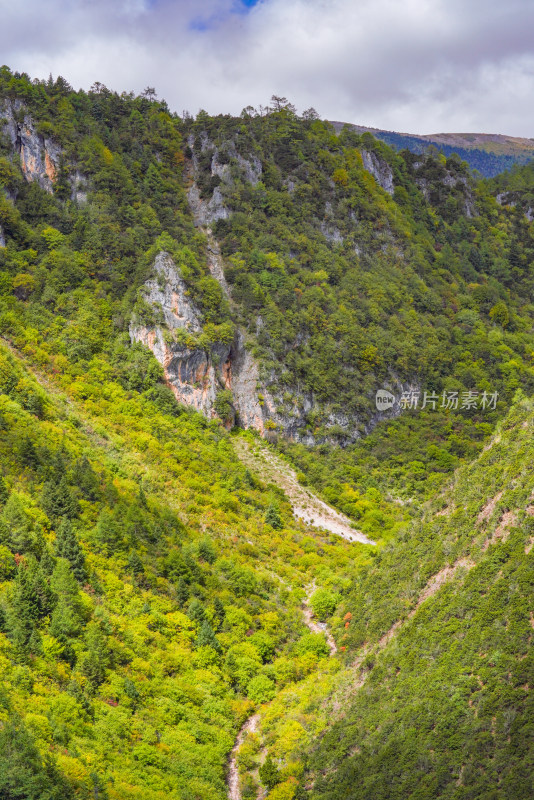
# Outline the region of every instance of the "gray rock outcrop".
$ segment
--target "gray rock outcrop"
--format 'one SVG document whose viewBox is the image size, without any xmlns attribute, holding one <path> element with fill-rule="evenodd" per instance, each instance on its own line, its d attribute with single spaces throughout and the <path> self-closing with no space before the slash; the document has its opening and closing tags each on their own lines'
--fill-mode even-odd
<svg viewBox="0 0 534 800">
<path fill-rule="evenodd" d="M 22 171 L 28 182 L 36 181 L 45 191 L 52 193 L 57 173 L 61 149 L 55 142 L 37 133 L 34 122 L 30 115 L 26 114 L 20 101 L 10 102 L 6 100 L 0 108 L 0 130 L 11 144 L 13 151 L 19 155 Z"/>
<path fill-rule="evenodd" d="M 231 344 L 213 343 L 207 347 L 197 344 L 196 339 L 202 331 L 202 318 L 199 310 L 190 299 L 188 289 L 171 257 L 165 253 L 159 253 L 154 264 L 155 277 L 146 282 L 144 288 L 144 300 L 159 316 L 158 324 L 150 324 L 136 318 L 132 319 L 129 332 L 132 341 L 140 342 L 149 348 L 163 367 L 166 380 L 179 402 L 193 407 L 208 417 L 215 417 L 217 395 L 224 389 L 231 391 L 237 421 L 244 427 L 252 427 L 263 433 L 267 409 L 263 410 L 258 393 L 258 367 L 247 348 L 243 334 L 239 330 Z"/>
<path fill-rule="evenodd" d="M 364 168 L 371 174 L 382 188 L 392 196 L 394 192 L 393 172 L 389 164 L 384 160 L 380 158 L 373 152 L 362 150 L 361 154 Z"/>
</svg>

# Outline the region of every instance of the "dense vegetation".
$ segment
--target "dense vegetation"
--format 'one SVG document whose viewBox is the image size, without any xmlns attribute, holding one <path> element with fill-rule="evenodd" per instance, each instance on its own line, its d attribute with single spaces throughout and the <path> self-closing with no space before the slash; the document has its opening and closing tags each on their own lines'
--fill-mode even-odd
<svg viewBox="0 0 534 800">
<path fill-rule="evenodd" d="M 377 556 L 371 568 L 365 569 L 346 599 L 345 609 L 353 612 L 343 639 L 352 660 L 364 642 L 375 643 L 398 620 L 405 620 L 391 645 L 378 654 L 371 651 L 352 680 L 364 680 L 363 689 L 355 693 L 349 707 L 310 755 L 309 767 L 315 775 L 314 789 L 302 792 L 302 797 L 325 798 L 450 798 L 531 798 L 534 740 L 532 728 L 532 604 L 534 577 L 531 552 L 534 540 L 532 404 L 523 402 L 514 407 L 495 442 L 472 467 L 459 473 L 453 488 L 433 506 L 425 521 L 392 548 Z M 407 618 L 428 580 L 444 566 L 461 563 L 454 580 Z M 347 680 L 343 689 L 350 694 L 352 685 Z"/>
<path fill-rule="evenodd" d="M 520 206 L 502 209 L 493 197 L 505 184 L 475 184 L 457 156 L 397 154 L 371 137 L 346 130 L 339 136 L 311 110 L 301 118 L 280 98 L 263 117 L 246 108 L 241 117 L 178 118 L 151 93 L 119 95 L 96 83 L 89 92 L 74 92 L 62 78 L 41 82 L 0 69 L 0 104 L 9 103 L 20 122 L 29 113 L 39 134 L 62 148 L 53 194 L 26 180 L 7 136 L 0 148 L 0 306 L 0 797 L 14 798 L 224 798 L 226 762 L 240 724 L 256 709 L 261 709 L 261 733 L 249 736 L 239 753 L 243 797 L 255 797 L 261 784 L 273 800 L 296 798 L 477 797 L 526 798 L 531 769 L 528 726 L 530 558 L 532 471 L 532 408 L 524 397 L 533 391 L 533 231 Z M 319 445 L 277 442 L 302 475 L 379 542 L 376 548 L 347 543 L 295 521 L 285 495 L 239 463 L 224 425 L 177 405 L 152 354 L 128 338 L 132 311 L 147 319 L 151 313 L 139 292 L 159 251 L 170 252 L 206 322 L 203 342 L 228 336 L 233 323 L 247 328 L 268 384 L 287 415 L 312 398 L 304 429 Z M 499 392 L 496 409 L 411 411 L 377 425 L 371 434 L 354 441 L 373 422 L 374 390 L 383 384 L 435 392 Z M 232 291 L 231 307 L 206 266 L 207 239 L 193 224 L 185 188 L 193 173 L 205 201 L 218 189 L 229 215 L 214 224 Z M 476 564 L 411 615 L 430 578 L 463 557 Z M 323 632 L 308 632 L 301 608 L 306 595 L 318 620 L 328 621 L 340 650 L 332 657 Z M 363 152 L 391 171 L 396 188 L 392 197 L 363 167 Z M 420 523 L 419 498 L 433 496 L 459 465 L 454 493 L 434 502 Z M 510 174 L 515 187 L 530 191 L 529 171 Z M 213 172 L 213 157 L 230 167 L 230 182 Z M 481 451 L 500 419 L 502 441 Z M 262 165 L 258 181 L 247 180 L 244 163 Z M 379 643 L 397 621 L 404 622 L 388 647 Z M 476 517 L 491 498 L 495 504 L 477 528 Z M 82 175 L 84 198 L 73 192 L 73 180 Z"/>
<path fill-rule="evenodd" d="M 450 145 L 440 142 L 414 136 L 407 136 L 400 133 L 387 131 L 376 131 L 374 136 L 396 150 L 406 150 L 418 154 L 424 154 L 431 148 L 439 151 L 447 158 L 455 154 L 468 164 L 472 171 L 476 170 L 483 178 L 491 178 L 513 168 L 517 165 L 521 166 L 532 160 L 532 151 L 527 151 L 523 154 L 516 153 L 512 154 L 493 152 L 479 148 L 473 147 L 468 148 Z"/>
<path fill-rule="evenodd" d="M 534 244 L 531 227 L 522 214 L 501 209 L 485 184 L 474 184 L 459 157 L 397 155 L 369 135 L 360 136 L 345 128 L 337 138 L 330 127 L 309 113 L 300 120 L 287 105 L 263 118 L 246 109 L 241 119 L 202 115 L 189 122 L 201 185 L 218 188 L 231 215 L 212 226 L 227 260 L 226 273 L 243 322 L 254 336 L 266 379 L 287 420 L 299 415 L 305 419 L 304 433 L 323 443 L 320 461 L 301 447 L 289 451 L 317 485 L 341 502 L 342 484 L 350 483 L 410 493 L 431 489 L 443 474 L 474 455 L 519 386 L 530 393 L 534 385 L 531 335 Z M 328 442 L 348 443 L 365 430 L 375 414 L 374 393 L 385 384 L 398 393 L 409 386 L 443 397 L 443 392 L 499 392 L 498 410 L 432 407 L 408 413 L 342 453 Z M 392 198 L 363 167 L 361 151 L 371 153 L 393 176 L 395 190 Z M 238 157 L 262 162 L 261 179 L 253 186 L 239 167 Z M 210 171 L 213 160 L 233 166 L 233 181 L 222 181 Z M 306 400 L 312 405 L 307 415 L 301 410 Z"/>
</svg>

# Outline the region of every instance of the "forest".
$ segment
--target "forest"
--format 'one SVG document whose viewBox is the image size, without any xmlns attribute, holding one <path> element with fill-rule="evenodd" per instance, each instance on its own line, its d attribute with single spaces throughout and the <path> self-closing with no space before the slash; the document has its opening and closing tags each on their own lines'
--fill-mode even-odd
<svg viewBox="0 0 534 800">
<path fill-rule="evenodd" d="M 457 154 L 397 152 L 368 134 L 336 130 L 311 108 L 300 116 L 285 98 L 273 98 L 268 109 L 245 108 L 240 116 L 176 115 L 150 92 L 118 94 L 99 83 L 77 92 L 62 78 L 41 81 L 0 68 L 0 796 L 9 800 L 228 798 L 229 765 L 235 757 L 238 799 L 436 798 L 526 800 L 532 796 L 532 671 L 534 496 L 532 437 L 534 240 L 531 215 L 534 175 L 528 164 L 488 180 L 475 178 Z M 186 346 L 210 352 L 242 331 L 258 369 L 255 401 L 269 394 L 277 407 L 261 434 L 228 425 L 231 389 L 220 392 L 209 416 L 177 402 L 159 359 L 129 334 L 132 317 L 161 326 L 161 310 L 148 305 L 144 288 L 160 252 L 172 258 L 203 324 L 201 333 Z M 270 451 L 296 470 L 299 481 L 348 518 L 376 544 L 353 543 L 295 517 L 285 491 L 242 463 L 235 440 Z M 445 397 L 496 393 L 495 407 L 419 406 L 380 418 L 373 403 L 377 388 Z M 221 256 L 229 299 L 209 266 L 214 244 Z M 200 225 L 191 204 L 192 186 L 213 217 Z M 41 173 L 27 157 L 29 143 L 44 153 Z"/>
</svg>

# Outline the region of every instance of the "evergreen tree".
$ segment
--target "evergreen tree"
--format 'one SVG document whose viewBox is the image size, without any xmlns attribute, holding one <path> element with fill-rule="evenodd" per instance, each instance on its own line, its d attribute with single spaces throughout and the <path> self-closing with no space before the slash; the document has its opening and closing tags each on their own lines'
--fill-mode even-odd
<svg viewBox="0 0 534 800">
<path fill-rule="evenodd" d="M 221 627 L 225 617 L 225 613 L 224 606 L 222 602 L 219 597 L 216 597 L 214 601 L 214 608 L 215 618 L 217 622 L 217 630 Z"/>
<path fill-rule="evenodd" d="M 86 640 L 87 652 L 82 662 L 81 671 L 86 678 L 93 689 L 95 689 L 104 681 L 107 668 L 110 662 L 110 657 L 105 635 L 96 622 L 90 622 L 87 627 L 86 634 Z"/>
<path fill-rule="evenodd" d="M 18 719 L 10 719 L 0 729 L 0 797 L 4 800 L 69 800 L 74 797 L 72 788 L 50 759 L 44 762 L 31 736 Z"/>
<path fill-rule="evenodd" d="M 8 499 L 9 495 L 9 491 L 4 479 L 0 475 L 0 505 L 5 505 Z"/>
<path fill-rule="evenodd" d="M 219 653 L 222 652 L 221 646 L 211 626 L 206 619 L 202 623 L 195 643 L 197 647 L 210 646 Z"/>
<path fill-rule="evenodd" d="M 177 589 L 176 591 L 178 604 L 183 607 L 187 601 L 189 597 L 189 592 L 187 584 L 183 577 L 180 577 L 177 584 Z"/>
<path fill-rule="evenodd" d="M 197 598 L 193 598 L 189 606 L 187 613 L 191 620 L 200 624 L 206 620 L 206 613 L 204 608 L 201 602 Z"/>
<path fill-rule="evenodd" d="M 53 520 L 63 517 L 71 519 L 77 516 L 79 512 L 78 503 L 69 488 L 65 474 L 58 480 L 53 479 L 46 482 L 43 488 L 41 503 L 44 510 L 48 517 Z"/>
<path fill-rule="evenodd" d="M 87 572 L 85 564 L 85 557 L 77 539 L 76 533 L 69 519 L 63 518 L 60 523 L 56 534 L 55 551 L 57 556 L 67 560 L 70 564 L 74 575 L 77 581 L 82 584 L 87 581 Z"/>
<path fill-rule="evenodd" d="M 128 558 L 128 565 L 131 573 L 135 576 L 140 575 L 144 573 L 144 568 L 143 563 L 137 551 L 133 550 L 130 554 Z"/>
<path fill-rule="evenodd" d="M 279 771 L 269 754 L 262 765 L 259 768 L 259 776 L 264 786 L 270 791 L 279 783 L 281 779 Z"/>
<path fill-rule="evenodd" d="M 215 548 L 210 539 L 204 538 L 199 543 L 198 548 L 199 558 L 208 563 L 211 564 L 216 560 L 216 553 Z"/>
<path fill-rule="evenodd" d="M 273 502 L 268 506 L 265 517 L 265 522 L 270 525 L 273 529 L 278 530 L 282 529 L 284 526 L 280 513 L 278 506 Z"/>
<path fill-rule="evenodd" d="M 21 440 L 19 447 L 19 456 L 22 464 L 31 468 L 36 468 L 39 466 L 40 460 L 36 449 L 32 441 L 29 437 L 25 436 Z"/>
<path fill-rule="evenodd" d="M 31 636 L 39 618 L 39 607 L 31 583 L 26 562 L 21 562 L 18 567 L 8 612 L 8 623 L 9 635 L 19 656 L 26 654 Z"/>
<path fill-rule="evenodd" d="M 91 502 L 98 500 L 101 494 L 99 481 L 97 476 L 93 470 L 87 457 L 84 456 L 75 463 L 72 473 L 73 482 L 77 485 L 83 498 Z"/>
</svg>

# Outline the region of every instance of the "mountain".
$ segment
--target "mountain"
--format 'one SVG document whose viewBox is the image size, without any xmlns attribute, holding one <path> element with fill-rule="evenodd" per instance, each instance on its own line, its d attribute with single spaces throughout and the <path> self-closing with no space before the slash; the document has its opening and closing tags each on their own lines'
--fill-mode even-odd
<svg viewBox="0 0 534 800">
<path fill-rule="evenodd" d="M 488 181 L 475 179 L 458 155 L 398 153 L 368 133 L 334 129 L 311 110 L 300 117 L 278 98 L 261 114 L 248 106 L 241 115 L 178 117 L 152 95 L 117 94 L 101 84 L 75 92 L 64 79 L 37 81 L 3 67 L 0 76 L 0 797 L 11 798 L 180 798 L 406 797 L 527 797 L 532 774 L 530 731 L 532 552 L 533 237 L 531 219 L 532 169 L 527 165 Z"/>
<path fill-rule="evenodd" d="M 431 145 L 448 157 L 455 153 L 470 166 L 471 170 L 476 170 L 482 177 L 491 178 L 506 170 L 510 170 L 515 165 L 523 165 L 534 159 L 534 139 L 508 136 L 496 134 L 468 133 L 448 133 L 421 135 L 401 133 L 356 125 L 348 124 L 350 128 L 359 133 L 369 132 L 375 137 L 397 150 L 405 149 L 418 154 L 425 153 Z M 338 132 L 344 127 L 345 123 L 333 122 L 334 129 Z"/>
</svg>

